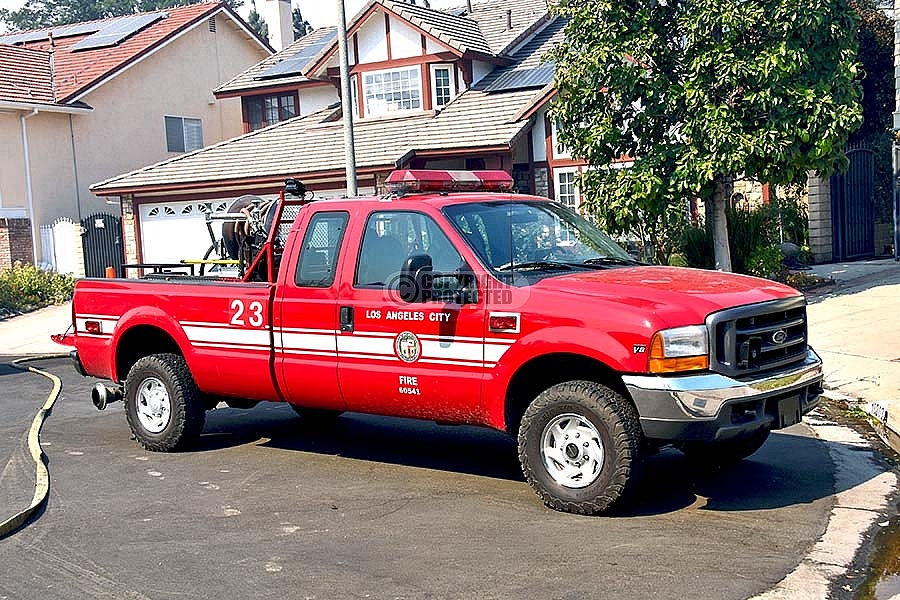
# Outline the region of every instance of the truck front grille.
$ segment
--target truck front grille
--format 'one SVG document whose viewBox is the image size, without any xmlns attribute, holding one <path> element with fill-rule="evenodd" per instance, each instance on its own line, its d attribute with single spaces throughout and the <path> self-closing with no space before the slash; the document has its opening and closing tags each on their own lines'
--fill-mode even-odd
<svg viewBox="0 0 900 600">
<path fill-rule="evenodd" d="M 807 354 L 806 298 L 798 297 L 738 307 L 714 313 L 707 318 L 711 344 L 710 353 L 711 370 L 730 376 L 747 375 L 780 367 L 804 360 Z"/>
</svg>

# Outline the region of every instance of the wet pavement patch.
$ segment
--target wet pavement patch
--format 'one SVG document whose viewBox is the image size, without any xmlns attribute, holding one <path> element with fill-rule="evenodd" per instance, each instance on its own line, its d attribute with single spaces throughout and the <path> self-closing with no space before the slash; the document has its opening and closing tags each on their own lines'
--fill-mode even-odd
<svg viewBox="0 0 900 600">
<path fill-rule="evenodd" d="M 889 600 L 900 596 L 900 517 L 896 517 L 876 535 L 873 546 L 873 551 L 870 557 L 868 573 L 856 595 L 854 600 Z"/>
</svg>

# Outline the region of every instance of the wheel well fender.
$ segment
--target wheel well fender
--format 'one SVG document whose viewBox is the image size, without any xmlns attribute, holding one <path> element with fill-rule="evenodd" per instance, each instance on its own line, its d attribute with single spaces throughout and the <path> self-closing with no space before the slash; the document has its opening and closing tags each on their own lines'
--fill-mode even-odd
<svg viewBox="0 0 900 600">
<path fill-rule="evenodd" d="M 505 430 L 514 436 L 517 434 L 521 419 L 527 407 L 540 393 L 553 386 L 566 381 L 581 380 L 592 381 L 607 386 L 631 402 L 630 396 L 620 374 L 603 361 L 580 353 L 564 352 L 554 352 L 535 357 L 520 365 L 509 380 L 504 397 L 503 418 Z"/>
<path fill-rule="evenodd" d="M 149 308 L 145 306 L 125 314 L 119 321 L 112 343 L 114 351 L 111 356 L 113 363 L 111 371 L 114 375 L 117 382 L 123 382 L 132 366 L 141 358 L 154 354 L 165 353 L 177 354 L 189 361 L 190 357 L 182 349 L 191 347 L 186 335 L 181 327 L 170 315 L 158 308 Z"/>
</svg>

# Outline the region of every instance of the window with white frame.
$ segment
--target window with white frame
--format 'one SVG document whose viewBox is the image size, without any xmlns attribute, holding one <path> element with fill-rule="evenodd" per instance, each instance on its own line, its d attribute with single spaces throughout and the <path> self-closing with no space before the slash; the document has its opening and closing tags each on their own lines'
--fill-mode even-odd
<svg viewBox="0 0 900 600">
<path fill-rule="evenodd" d="M 552 139 L 553 150 L 554 158 L 567 158 L 571 157 L 570 150 L 561 144 L 558 138 L 558 123 L 554 120 L 551 125 Z"/>
<path fill-rule="evenodd" d="M 577 168 L 572 168 L 568 169 L 555 169 L 555 197 L 556 201 L 574 210 L 578 210 L 580 203 L 580 194 L 576 184 Z"/>
<path fill-rule="evenodd" d="M 455 97 L 456 93 L 453 75 L 454 66 L 450 65 L 431 65 L 432 87 L 432 100 L 434 108 L 439 108 L 445 106 Z"/>
<path fill-rule="evenodd" d="M 421 71 L 419 66 L 366 73 L 362 74 L 365 116 L 374 116 L 401 111 L 418 110 L 422 108 L 421 85 Z"/>
<path fill-rule="evenodd" d="M 165 123 L 166 143 L 168 152 L 189 152 L 203 148 L 202 119 L 174 116 L 164 116 Z"/>
</svg>

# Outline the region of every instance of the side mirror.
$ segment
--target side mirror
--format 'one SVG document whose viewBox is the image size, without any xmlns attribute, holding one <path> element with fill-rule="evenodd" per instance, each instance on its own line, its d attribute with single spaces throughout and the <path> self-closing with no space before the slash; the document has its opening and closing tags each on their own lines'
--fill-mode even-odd
<svg viewBox="0 0 900 600">
<path fill-rule="evenodd" d="M 433 272 L 432 259 L 428 254 L 416 254 L 407 258 L 400 273 L 398 290 L 401 300 L 408 303 L 425 302 L 432 297 Z"/>
</svg>

